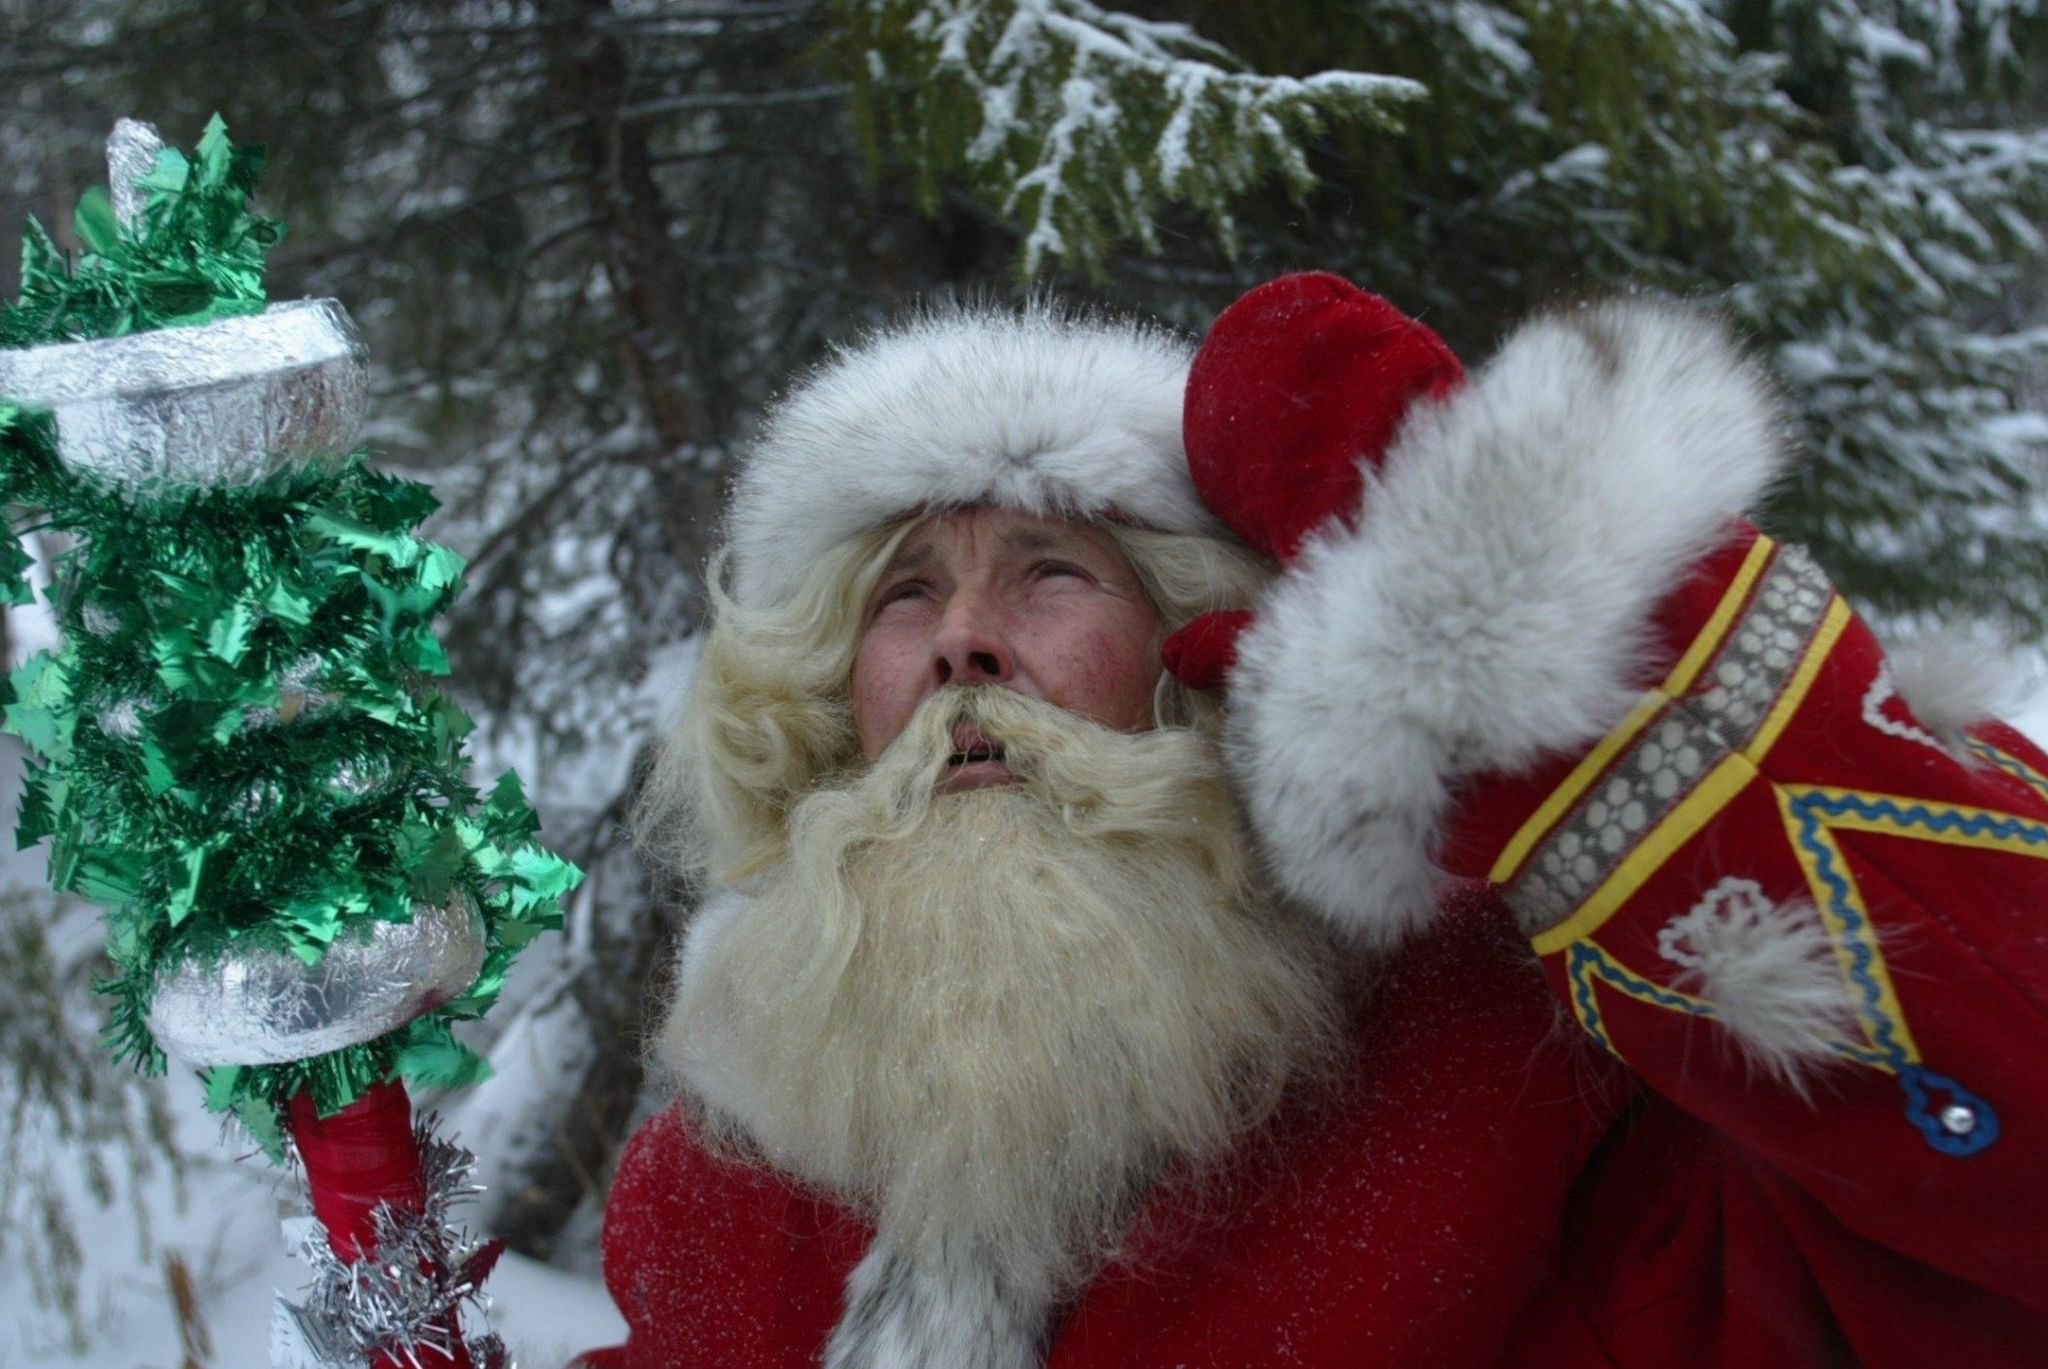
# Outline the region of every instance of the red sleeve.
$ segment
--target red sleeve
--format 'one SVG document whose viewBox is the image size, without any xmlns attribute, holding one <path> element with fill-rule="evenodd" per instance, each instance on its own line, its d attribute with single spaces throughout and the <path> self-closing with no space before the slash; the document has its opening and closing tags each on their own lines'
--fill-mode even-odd
<svg viewBox="0 0 2048 1369">
<path fill-rule="evenodd" d="M 1881 648 L 1804 554 L 1748 530 L 1667 603 L 1660 620 L 1672 664 L 1627 720 L 1583 757 L 1564 758 L 1540 773 L 1474 787 L 1451 859 L 1497 882 L 1533 937 L 1553 987 L 1588 1033 L 1665 1097 L 1757 1155 L 1821 1204 L 1848 1233 L 2044 1312 L 2048 1305 L 2048 848 L 2048 759 L 2008 727 L 1988 725 L 1954 746 L 1931 734 L 1898 700 Z M 1832 1028 L 1790 1040 L 1770 931 L 1804 925 L 1818 954 L 1806 958 L 1843 1008 Z M 1759 1066 L 1761 1041 L 1824 1065 L 1799 1088 Z M 1702 938 L 1761 952 L 1718 962 L 1719 978 L 1702 976 Z"/>
</svg>

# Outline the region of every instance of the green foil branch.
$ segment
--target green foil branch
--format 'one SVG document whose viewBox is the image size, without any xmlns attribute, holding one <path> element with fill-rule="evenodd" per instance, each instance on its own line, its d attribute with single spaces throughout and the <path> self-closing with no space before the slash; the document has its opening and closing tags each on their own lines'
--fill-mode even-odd
<svg viewBox="0 0 2048 1369">
<path fill-rule="evenodd" d="M 0 305 L 0 348 L 112 337 L 158 328 L 193 324 L 262 311 L 264 254 L 284 236 L 284 224 L 254 213 L 248 205 L 264 167 L 262 146 L 234 147 L 216 114 L 191 156 L 165 148 L 150 173 L 136 184 L 148 197 L 138 226 L 119 224 L 108 192 L 96 186 L 82 196 L 74 214 L 73 231 L 85 251 L 75 266 L 32 218 L 27 225 L 22 255 L 20 298 L 14 306 Z"/>
</svg>

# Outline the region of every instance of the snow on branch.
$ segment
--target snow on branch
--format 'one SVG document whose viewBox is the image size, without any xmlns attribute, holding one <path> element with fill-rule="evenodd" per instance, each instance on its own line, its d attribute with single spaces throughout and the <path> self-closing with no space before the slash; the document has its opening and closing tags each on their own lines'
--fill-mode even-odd
<svg viewBox="0 0 2048 1369">
<path fill-rule="evenodd" d="M 1207 215 L 1225 246 L 1235 245 L 1230 201 L 1273 174 L 1299 194 L 1314 182 L 1302 146 L 1328 116 L 1361 117 L 1389 130 L 1398 127 L 1398 110 L 1428 92 L 1407 78 L 1342 71 L 1292 78 L 1249 73 L 1232 53 L 1182 24 L 1144 19 L 1082 0 L 842 0 L 854 39 L 846 66 L 869 100 L 889 103 L 897 144 L 917 161 L 929 194 L 938 176 L 959 170 L 1025 234 L 1018 266 L 1028 276 L 1056 257 L 1094 265 L 1109 242 L 1130 235 L 1156 251 L 1155 211 L 1163 201 L 1190 204 Z"/>
</svg>

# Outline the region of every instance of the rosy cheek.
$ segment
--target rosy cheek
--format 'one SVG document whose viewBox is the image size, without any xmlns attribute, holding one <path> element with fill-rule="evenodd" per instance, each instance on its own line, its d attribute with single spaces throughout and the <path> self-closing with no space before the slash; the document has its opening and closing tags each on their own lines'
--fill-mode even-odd
<svg viewBox="0 0 2048 1369">
<path fill-rule="evenodd" d="M 1151 720 L 1151 703 L 1158 672 L 1141 648 L 1135 648 L 1124 634 L 1097 630 L 1085 634 L 1081 656 L 1075 663 L 1088 683 L 1088 712 L 1110 726 L 1126 730 L 1146 726 Z"/>
</svg>

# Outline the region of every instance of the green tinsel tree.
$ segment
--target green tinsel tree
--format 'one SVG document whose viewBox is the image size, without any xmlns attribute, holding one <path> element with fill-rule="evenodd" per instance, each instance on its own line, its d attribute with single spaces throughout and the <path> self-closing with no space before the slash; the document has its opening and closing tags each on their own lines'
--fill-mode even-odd
<svg viewBox="0 0 2048 1369">
<path fill-rule="evenodd" d="M 414 533 L 436 504 L 423 485 L 377 474 L 360 451 L 234 484 L 167 483 L 138 491 L 62 461 L 52 415 L 0 398 L 0 500 L 73 540 L 57 565 L 51 600 L 65 643 L 20 665 L 6 688 L 5 726 L 34 750 L 17 833 L 23 846 L 50 838 L 50 882 L 106 909 L 111 1049 L 153 1075 L 166 1064 L 147 1020 L 157 979 L 170 965 L 284 950 L 311 967 L 338 940 L 413 918 L 417 906 L 474 907 L 484 931 L 482 970 L 463 994 L 382 1037 L 302 1061 L 209 1069 L 208 1105 L 234 1111 L 275 1153 L 278 1104 L 304 1089 L 328 1115 L 383 1078 L 446 1088 L 482 1079 L 487 1066 L 450 1028 L 489 1010 L 519 949 L 561 920 L 561 901 L 581 876 L 533 841 L 539 823 L 509 771 L 485 799 L 467 782 L 464 742 L 471 720 L 427 682 L 449 668 L 431 625 L 462 590 L 462 558 Z M 82 199 L 74 230 L 88 249 L 74 264 L 30 225 L 19 302 L 0 308 L 0 345 L 23 348 L 198 325 L 263 311 L 262 259 L 283 228 L 248 208 L 262 165 L 261 148 L 235 148 L 217 117 L 190 157 L 165 149 L 139 187 L 148 195 L 134 223 L 118 222 L 103 192 Z M 26 601 L 20 553 L 3 569 L 10 601 Z"/>
</svg>

